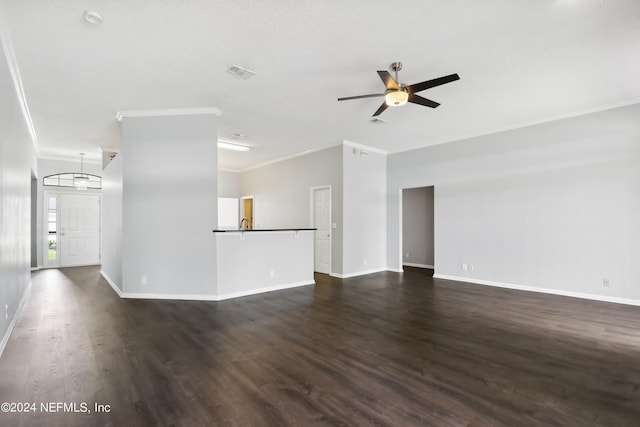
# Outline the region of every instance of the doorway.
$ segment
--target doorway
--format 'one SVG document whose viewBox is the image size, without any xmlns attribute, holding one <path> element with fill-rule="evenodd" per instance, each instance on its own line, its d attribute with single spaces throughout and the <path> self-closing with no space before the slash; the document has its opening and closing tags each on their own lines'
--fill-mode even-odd
<svg viewBox="0 0 640 427">
<path fill-rule="evenodd" d="M 315 187 L 311 188 L 311 227 L 316 228 L 315 237 L 314 271 L 320 273 L 331 274 L 331 186 L 324 186 L 322 187 Z"/>
<path fill-rule="evenodd" d="M 38 242 L 38 226 L 37 228 L 38 220 L 37 209 L 38 203 L 38 182 L 34 172 L 32 170 L 31 179 L 31 211 L 30 209 L 31 215 L 30 227 L 31 235 L 31 270 L 38 270 L 38 248 L 37 250 Z"/>
<path fill-rule="evenodd" d="M 255 217 L 254 196 L 245 196 L 240 198 L 240 229 L 250 229 L 250 230 L 255 228 Z"/>
<path fill-rule="evenodd" d="M 434 224 L 434 186 L 404 189 L 403 188 L 401 197 L 402 203 L 402 238 L 401 253 L 402 266 L 418 267 L 433 270 L 435 265 Z"/>
<path fill-rule="evenodd" d="M 44 225 L 45 243 L 43 261 L 45 267 L 62 267 L 88 265 L 96 265 L 100 263 L 100 194 L 92 194 L 62 193 L 44 192 Z"/>
</svg>

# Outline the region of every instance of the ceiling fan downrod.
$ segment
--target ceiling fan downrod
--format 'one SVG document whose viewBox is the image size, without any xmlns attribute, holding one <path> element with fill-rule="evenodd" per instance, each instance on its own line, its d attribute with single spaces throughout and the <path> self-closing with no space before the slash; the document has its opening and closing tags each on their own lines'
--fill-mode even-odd
<svg viewBox="0 0 640 427">
<path fill-rule="evenodd" d="M 399 83 L 398 77 L 398 73 L 402 68 L 402 63 L 398 61 L 399 62 L 394 62 L 390 65 L 389 69 L 394 72 L 395 81 Z"/>
</svg>

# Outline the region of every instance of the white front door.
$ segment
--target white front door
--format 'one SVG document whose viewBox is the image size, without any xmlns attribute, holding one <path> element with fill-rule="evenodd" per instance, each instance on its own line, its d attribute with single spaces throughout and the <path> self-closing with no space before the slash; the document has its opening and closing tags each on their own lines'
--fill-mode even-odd
<svg viewBox="0 0 640 427">
<path fill-rule="evenodd" d="M 331 235 L 331 191 L 330 187 L 312 189 L 313 205 L 313 214 L 314 222 L 313 226 L 317 229 L 315 233 L 315 254 L 314 271 L 321 273 L 330 274 Z"/>
<path fill-rule="evenodd" d="M 60 194 L 59 213 L 60 231 L 58 250 L 60 254 L 60 266 L 92 265 L 100 263 L 99 249 L 100 245 L 100 196 L 91 194 Z"/>
</svg>

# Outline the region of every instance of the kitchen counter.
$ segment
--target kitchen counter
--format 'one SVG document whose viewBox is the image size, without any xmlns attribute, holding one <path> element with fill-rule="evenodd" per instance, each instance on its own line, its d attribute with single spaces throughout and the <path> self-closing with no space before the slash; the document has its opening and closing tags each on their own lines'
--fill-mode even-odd
<svg viewBox="0 0 640 427">
<path fill-rule="evenodd" d="M 317 228 L 278 228 L 276 229 L 214 229 L 213 232 L 216 233 L 239 232 L 260 232 L 283 231 L 315 231 Z"/>
<path fill-rule="evenodd" d="M 284 229 L 222 230 L 213 230 L 216 242 L 217 274 L 217 296 L 221 300 L 306 285 L 314 284 L 314 256 L 315 234 L 313 228 L 290 228 Z"/>
</svg>

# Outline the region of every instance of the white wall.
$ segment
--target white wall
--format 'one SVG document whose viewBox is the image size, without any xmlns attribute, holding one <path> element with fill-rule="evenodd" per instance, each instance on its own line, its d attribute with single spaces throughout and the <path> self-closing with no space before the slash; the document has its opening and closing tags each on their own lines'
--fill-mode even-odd
<svg viewBox="0 0 640 427">
<path fill-rule="evenodd" d="M 342 214 L 342 146 L 337 146 L 243 172 L 240 179 L 242 196 L 254 195 L 254 208 L 255 228 L 302 228 L 310 226 L 310 187 L 332 185 L 332 222 L 336 223 L 337 228 L 332 230 L 332 272 L 342 273 L 342 243 L 343 239 Z"/>
<path fill-rule="evenodd" d="M 0 29 L 0 40 L 2 44 L 0 55 L 0 339 L 0 355 L 9 337 L 11 327 L 17 318 L 18 308 L 23 301 L 30 283 L 31 257 L 31 183 L 32 173 L 38 176 L 35 150 L 26 118 L 21 106 L 20 87 L 14 80 L 17 70 L 14 63 L 8 38 Z M 0 27 L 3 22 L 0 15 Z"/>
<path fill-rule="evenodd" d="M 216 116 L 208 114 L 152 117 L 125 117 L 122 122 L 121 137 L 121 152 L 123 168 L 122 289 L 129 294 L 178 295 L 182 296 L 216 294 L 215 238 L 212 232 L 217 226 L 217 142 Z M 147 283 L 142 285 L 142 276 L 147 276 Z"/>
<path fill-rule="evenodd" d="M 386 155 L 377 153 L 366 149 L 362 150 L 346 142 L 343 146 L 343 203 L 344 217 L 343 246 L 344 262 L 342 276 L 348 276 L 386 269 L 386 206 L 385 202 L 386 192 Z M 368 155 L 362 155 L 364 151 Z"/>
<path fill-rule="evenodd" d="M 388 159 L 388 259 L 390 268 L 399 267 L 399 189 L 435 185 L 435 274 L 473 280 L 549 290 L 568 294 L 640 301 L 640 271 L 635 267 L 640 255 L 640 178 L 640 104 L 417 150 L 390 155 Z M 461 263 L 474 264 L 474 271 L 461 271 Z M 609 278 L 612 287 L 602 287 L 603 278 Z"/>
<path fill-rule="evenodd" d="M 106 167 L 102 173 L 102 210 L 101 215 L 102 221 L 101 244 L 101 272 L 115 286 L 122 292 L 123 291 L 122 266 L 122 240 L 123 208 L 123 164 L 122 157 L 119 153 Z"/>
<path fill-rule="evenodd" d="M 403 246 L 402 255 L 404 265 L 409 265 L 432 268 L 434 264 L 434 187 L 421 187 L 402 190 L 402 196 L 403 213 L 402 220 L 402 242 Z"/>
<path fill-rule="evenodd" d="M 218 197 L 225 198 L 238 198 L 241 196 L 240 191 L 240 173 L 236 172 L 226 171 L 218 171 Z"/>
</svg>

